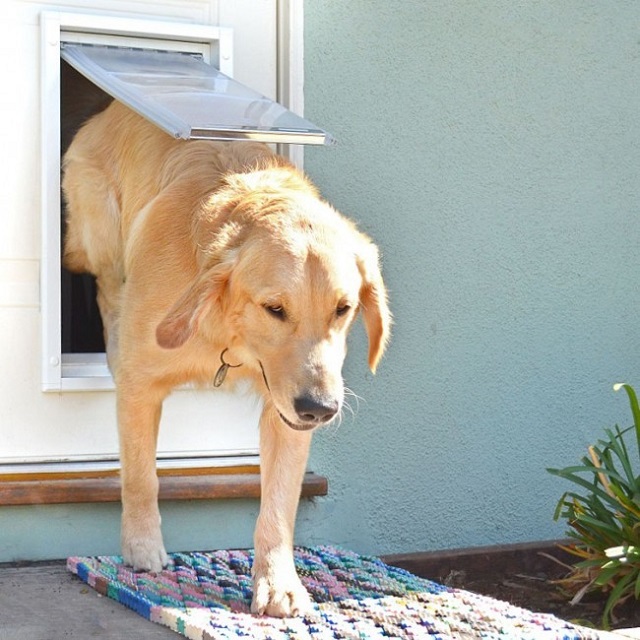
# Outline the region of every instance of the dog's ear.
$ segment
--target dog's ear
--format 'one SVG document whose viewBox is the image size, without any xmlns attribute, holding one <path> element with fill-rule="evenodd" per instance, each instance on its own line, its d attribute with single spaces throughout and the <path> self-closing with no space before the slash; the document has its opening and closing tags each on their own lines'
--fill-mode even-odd
<svg viewBox="0 0 640 640">
<path fill-rule="evenodd" d="M 181 346 L 193 336 L 197 330 L 202 319 L 209 311 L 223 296 L 231 273 L 231 265 L 227 263 L 221 263 L 207 270 L 193 283 L 170 309 L 165 317 L 156 328 L 156 339 L 159 346 L 168 349 L 174 349 Z"/>
<path fill-rule="evenodd" d="M 360 291 L 360 306 L 369 342 L 368 362 L 370 369 L 374 373 L 383 354 L 390 336 L 390 330 L 392 318 L 387 299 L 387 294 L 380 270 L 378 250 L 374 244 L 365 237 L 357 256 L 358 267 L 363 279 Z"/>
</svg>

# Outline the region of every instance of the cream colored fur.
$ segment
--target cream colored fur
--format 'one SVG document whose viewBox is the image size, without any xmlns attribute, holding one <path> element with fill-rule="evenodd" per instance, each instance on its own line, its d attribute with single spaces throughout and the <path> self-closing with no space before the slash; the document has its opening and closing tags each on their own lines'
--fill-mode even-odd
<svg viewBox="0 0 640 640">
<path fill-rule="evenodd" d="M 344 394 L 341 370 L 346 351 L 346 336 L 357 314 L 361 311 L 369 338 L 369 365 L 374 371 L 387 343 L 390 318 L 375 245 L 321 198 L 300 171 L 259 143 L 176 141 L 116 101 L 79 131 L 65 157 L 63 186 L 68 208 L 64 263 L 69 270 L 94 273 L 98 283 L 98 302 L 104 323 L 109 365 L 115 379 L 122 469 L 122 550 L 125 560 L 137 569 L 157 572 L 167 563 L 157 502 L 156 443 L 163 399 L 177 386 L 189 382 L 210 384 L 219 368 L 222 350 L 228 363 L 243 365 L 229 370 L 226 385 L 247 377 L 265 399 L 260 425 L 262 500 L 255 533 L 254 593 L 252 610 L 278 617 L 299 614 L 309 606 L 309 598 L 295 572 L 292 552 L 295 516 L 313 428 L 327 423 L 341 412 Z"/>
</svg>

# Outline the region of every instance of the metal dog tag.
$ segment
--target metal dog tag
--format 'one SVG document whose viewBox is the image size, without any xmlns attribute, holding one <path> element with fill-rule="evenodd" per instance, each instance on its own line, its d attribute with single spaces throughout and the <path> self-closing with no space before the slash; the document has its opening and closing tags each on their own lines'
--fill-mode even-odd
<svg viewBox="0 0 640 640">
<path fill-rule="evenodd" d="M 214 378 L 213 384 L 216 388 L 222 385 L 226 377 L 230 365 L 224 362 L 219 368 Z"/>
</svg>

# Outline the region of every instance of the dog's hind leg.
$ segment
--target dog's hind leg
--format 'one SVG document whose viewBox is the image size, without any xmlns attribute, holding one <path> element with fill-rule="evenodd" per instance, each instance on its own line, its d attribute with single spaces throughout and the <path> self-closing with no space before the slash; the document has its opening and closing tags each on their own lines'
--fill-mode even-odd
<svg viewBox="0 0 640 640">
<path fill-rule="evenodd" d="M 255 558 L 253 568 L 254 591 L 252 605 L 252 612 L 279 617 L 305 614 L 311 607 L 310 599 L 296 572 L 293 554 L 293 539 L 296 514 L 312 435 L 312 431 L 296 431 L 285 425 L 272 405 L 266 404 L 260 423 L 261 479 L 261 505 L 255 533 Z"/>
<path fill-rule="evenodd" d="M 125 562 L 137 570 L 159 571 L 168 564 L 168 557 L 165 550 L 160 526 L 161 522 L 158 504 L 158 479 L 156 469 L 156 446 L 163 396 L 157 396 L 149 389 L 133 390 L 120 382 L 118 386 L 118 419 L 120 443 L 122 497 L 122 519 L 121 540 L 122 552 Z"/>
</svg>

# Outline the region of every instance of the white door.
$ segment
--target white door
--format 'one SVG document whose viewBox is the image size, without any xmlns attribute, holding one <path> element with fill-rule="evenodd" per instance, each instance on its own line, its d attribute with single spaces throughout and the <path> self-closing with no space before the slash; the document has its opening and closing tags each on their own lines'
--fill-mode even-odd
<svg viewBox="0 0 640 640">
<path fill-rule="evenodd" d="M 275 0 L 174 0 L 135 4 L 135 14 L 129 14 L 131 3 L 114 0 L 87 0 L 81 14 L 49 13 L 45 20 L 42 9 L 58 11 L 57 3 L 5 0 L 0 8 L 3 59 L 13 61 L 8 83 L 14 89 L 0 100 L 0 113 L 11 126 L 5 128 L 0 158 L 7 182 L 3 187 L 3 211 L 0 220 L 0 331 L 5 367 L 0 370 L 0 470 L 32 470 L 38 468 L 76 468 L 80 464 L 97 467 L 114 465 L 117 457 L 114 391 L 102 352 L 65 350 L 63 343 L 61 277 L 59 266 L 60 243 L 59 196 L 60 164 L 60 75 L 60 37 L 78 42 L 101 43 L 120 38 L 136 46 L 199 52 L 234 78 L 274 100 L 283 94 L 299 111 L 301 98 L 290 90 L 301 85 L 285 62 L 300 35 L 290 31 L 291 17 L 301 13 L 301 4 Z M 159 456 L 168 465 L 233 464 L 257 460 L 260 401 L 246 389 L 233 392 L 180 389 L 165 402 L 159 441 Z"/>
</svg>

